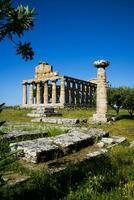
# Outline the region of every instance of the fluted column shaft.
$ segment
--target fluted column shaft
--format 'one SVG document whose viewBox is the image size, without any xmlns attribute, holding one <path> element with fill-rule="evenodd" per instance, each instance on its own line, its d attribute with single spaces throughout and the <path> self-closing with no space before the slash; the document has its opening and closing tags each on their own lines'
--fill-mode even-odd
<svg viewBox="0 0 134 200">
<path fill-rule="evenodd" d="M 55 104 L 56 102 L 56 80 L 53 80 L 52 83 L 52 103 Z"/>
<path fill-rule="evenodd" d="M 65 79 L 63 77 L 61 80 L 60 94 L 60 103 L 64 105 L 65 103 Z"/>
<path fill-rule="evenodd" d="M 23 105 L 27 104 L 27 84 L 25 83 L 23 83 L 23 97 L 22 101 Z"/>
<path fill-rule="evenodd" d="M 45 105 L 48 104 L 48 81 L 44 82 L 44 103 Z"/>
<path fill-rule="evenodd" d="M 70 81 L 67 82 L 68 94 L 68 103 L 70 106 L 71 102 L 71 94 Z"/>
<path fill-rule="evenodd" d="M 72 99 L 72 103 L 75 104 L 76 103 L 75 99 L 76 101 L 76 93 L 75 82 L 72 82 L 72 94 L 71 92 Z"/>
<path fill-rule="evenodd" d="M 37 88 L 36 93 L 37 91 L 36 96 L 37 100 L 37 104 L 40 104 L 41 100 L 40 96 L 41 98 L 40 87 L 40 82 L 37 82 Z"/>
<path fill-rule="evenodd" d="M 82 104 L 85 103 L 85 86 L 86 85 L 82 84 Z"/>
<path fill-rule="evenodd" d="M 106 81 L 105 68 L 101 67 L 98 68 L 97 81 L 97 113 L 106 114 L 107 112 L 107 90 Z"/>
<path fill-rule="evenodd" d="M 33 95 L 33 83 L 30 83 L 30 95 L 29 93 L 30 97 L 29 99 L 29 103 L 31 106 L 34 102 Z"/>
</svg>

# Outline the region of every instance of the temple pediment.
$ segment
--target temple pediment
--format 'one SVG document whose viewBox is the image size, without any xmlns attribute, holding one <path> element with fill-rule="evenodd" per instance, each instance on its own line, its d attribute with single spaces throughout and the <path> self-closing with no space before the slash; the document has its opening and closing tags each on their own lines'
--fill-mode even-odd
<svg viewBox="0 0 134 200">
<path fill-rule="evenodd" d="M 49 64 L 44 62 L 40 62 L 39 64 L 35 69 L 35 79 L 39 80 L 43 80 L 43 79 L 47 78 L 51 77 L 49 78 L 56 76 L 58 76 L 58 72 L 54 72 L 53 70 L 53 66 L 49 65 Z"/>
</svg>

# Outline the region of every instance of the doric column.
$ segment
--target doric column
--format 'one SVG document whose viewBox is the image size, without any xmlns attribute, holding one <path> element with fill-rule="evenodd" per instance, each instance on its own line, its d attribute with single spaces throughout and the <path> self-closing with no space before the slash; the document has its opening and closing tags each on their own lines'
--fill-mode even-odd
<svg viewBox="0 0 134 200">
<path fill-rule="evenodd" d="M 99 60 L 101 61 L 97 61 L 93 64 L 97 67 L 98 70 L 97 75 L 97 106 L 96 113 L 93 117 L 95 121 L 103 122 L 107 122 L 107 115 L 106 117 L 107 111 L 107 87 L 106 78 L 105 69 L 109 64 L 109 62 L 104 60 Z"/>
<path fill-rule="evenodd" d="M 31 106 L 34 102 L 33 95 L 33 82 L 31 82 L 30 85 L 30 90 L 29 99 L 29 103 Z"/>
<path fill-rule="evenodd" d="M 64 105 L 65 103 L 65 79 L 63 78 L 61 79 L 60 92 L 60 103 Z"/>
<path fill-rule="evenodd" d="M 72 90 L 71 94 L 72 98 L 72 104 L 76 104 L 76 91 L 75 82 L 72 82 Z"/>
<path fill-rule="evenodd" d="M 23 96 L 22 103 L 23 105 L 27 104 L 27 83 L 25 83 L 27 82 L 23 83 Z"/>
<path fill-rule="evenodd" d="M 68 103 L 70 106 L 71 102 L 71 92 L 70 81 L 67 82 L 68 94 Z"/>
<path fill-rule="evenodd" d="M 41 103 L 41 99 L 40 96 L 41 98 L 40 87 L 40 82 L 37 82 L 37 86 L 36 93 L 37 104 L 40 104 Z"/>
<path fill-rule="evenodd" d="M 89 88 L 87 84 L 85 87 L 86 92 L 85 90 L 85 92 L 86 96 L 85 94 L 86 98 L 86 104 L 88 104 L 89 100 L 89 94 L 88 96 L 89 92 Z"/>
<path fill-rule="evenodd" d="M 82 101 L 81 99 L 83 105 L 85 102 L 85 86 L 83 82 L 82 85 Z"/>
<path fill-rule="evenodd" d="M 67 86 L 66 84 L 65 91 L 65 102 L 68 104 L 70 104 L 70 84 L 69 80 L 66 80 Z"/>
<path fill-rule="evenodd" d="M 44 84 L 44 103 L 45 105 L 48 104 L 48 81 L 45 81 Z"/>
<path fill-rule="evenodd" d="M 80 94 L 79 96 L 80 92 L 80 83 L 78 81 L 77 86 L 76 99 L 77 104 L 80 104 Z"/>
<path fill-rule="evenodd" d="M 93 104 L 93 86 L 91 84 L 90 89 L 90 100 L 89 103 L 90 101 L 90 106 L 94 105 Z"/>
<path fill-rule="evenodd" d="M 52 103 L 55 104 L 56 102 L 56 80 L 53 80 L 52 83 Z"/>
</svg>

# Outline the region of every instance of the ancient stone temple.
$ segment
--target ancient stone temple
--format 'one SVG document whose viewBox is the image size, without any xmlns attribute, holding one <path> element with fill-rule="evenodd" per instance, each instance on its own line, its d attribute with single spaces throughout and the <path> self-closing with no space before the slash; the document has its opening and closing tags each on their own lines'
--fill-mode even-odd
<svg viewBox="0 0 134 200">
<path fill-rule="evenodd" d="M 91 106 L 92 104 L 92 98 L 93 94 L 97 87 L 95 83 L 91 81 L 81 80 L 74 78 L 66 76 L 62 76 L 57 72 L 53 71 L 53 67 L 47 63 L 41 62 L 40 62 L 38 66 L 35 69 L 35 77 L 32 79 L 23 81 L 23 101 L 22 106 L 25 107 L 50 106 L 57 107 L 76 106 Z"/>
</svg>

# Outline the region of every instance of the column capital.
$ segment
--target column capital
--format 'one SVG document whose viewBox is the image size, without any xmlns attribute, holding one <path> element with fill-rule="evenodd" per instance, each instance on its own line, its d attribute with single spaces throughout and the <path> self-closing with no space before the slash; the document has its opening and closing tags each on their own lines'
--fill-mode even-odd
<svg viewBox="0 0 134 200">
<path fill-rule="evenodd" d="M 34 84 L 34 81 L 30 81 L 29 84 Z"/>
<path fill-rule="evenodd" d="M 93 63 L 95 67 L 100 68 L 105 68 L 109 66 L 110 62 L 106 60 L 98 60 Z"/>
<path fill-rule="evenodd" d="M 27 85 L 28 83 L 28 82 L 24 80 L 22 83 L 22 85 Z"/>
<path fill-rule="evenodd" d="M 57 81 L 57 79 L 55 79 L 51 80 L 52 83 L 56 83 Z"/>
<path fill-rule="evenodd" d="M 61 77 L 60 81 L 61 80 L 62 81 L 66 81 L 66 78 L 65 77 Z M 67 79 L 67 81 L 68 81 L 68 80 Z"/>
</svg>

